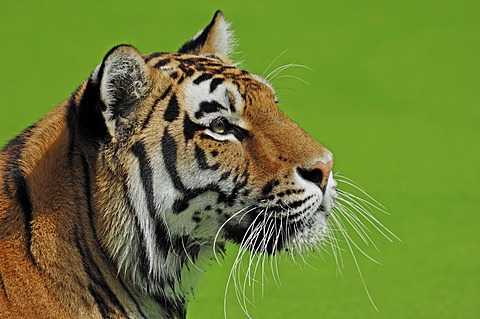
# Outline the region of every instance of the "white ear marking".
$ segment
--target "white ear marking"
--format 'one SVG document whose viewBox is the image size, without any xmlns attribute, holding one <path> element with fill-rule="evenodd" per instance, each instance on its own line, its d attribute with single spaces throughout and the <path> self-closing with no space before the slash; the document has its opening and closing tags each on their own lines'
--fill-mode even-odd
<svg viewBox="0 0 480 319">
<path fill-rule="evenodd" d="M 231 23 L 230 23 L 224 19 L 223 15 L 220 15 L 216 32 L 216 36 L 214 41 L 215 43 L 215 47 L 218 52 L 215 52 L 227 57 L 231 54 L 235 45 L 235 41 L 233 32 L 231 29 Z"/>
</svg>

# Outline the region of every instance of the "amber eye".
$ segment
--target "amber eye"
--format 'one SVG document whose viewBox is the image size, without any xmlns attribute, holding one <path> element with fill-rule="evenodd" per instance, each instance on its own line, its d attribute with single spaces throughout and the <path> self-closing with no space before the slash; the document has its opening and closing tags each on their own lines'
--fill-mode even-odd
<svg viewBox="0 0 480 319">
<path fill-rule="evenodd" d="M 210 126 L 210 129 L 214 132 L 218 134 L 224 134 L 226 130 L 226 120 L 223 118 L 218 118 L 214 120 L 213 120 Z"/>
</svg>

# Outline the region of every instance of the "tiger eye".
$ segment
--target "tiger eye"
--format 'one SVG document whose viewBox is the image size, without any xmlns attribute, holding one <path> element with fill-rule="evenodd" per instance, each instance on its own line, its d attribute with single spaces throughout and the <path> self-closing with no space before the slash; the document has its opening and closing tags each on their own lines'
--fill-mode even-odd
<svg viewBox="0 0 480 319">
<path fill-rule="evenodd" d="M 224 134 L 226 130 L 226 127 L 225 120 L 221 118 L 217 119 L 216 119 L 212 122 L 210 127 L 212 131 L 218 134 Z"/>
</svg>

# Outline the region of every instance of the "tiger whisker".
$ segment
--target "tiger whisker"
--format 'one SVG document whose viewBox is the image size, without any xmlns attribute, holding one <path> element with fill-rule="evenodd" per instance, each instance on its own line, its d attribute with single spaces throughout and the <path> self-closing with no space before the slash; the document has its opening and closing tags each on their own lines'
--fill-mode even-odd
<svg viewBox="0 0 480 319">
<path fill-rule="evenodd" d="M 310 83 L 296 76 L 290 75 L 282 75 L 275 78 L 278 78 L 276 79 L 285 78 L 291 78 L 299 81 L 307 85 L 310 85 Z"/>
<path fill-rule="evenodd" d="M 274 78 L 282 72 L 287 69 L 296 67 L 301 68 L 307 69 L 311 71 L 312 71 L 312 69 L 304 65 L 292 63 L 284 65 L 278 67 L 272 71 L 266 76 L 266 80 L 269 81 L 273 81 Z"/>
<path fill-rule="evenodd" d="M 338 189 L 338 191 L 339 193 L 348 197 L 353 200 L 354 200 L 360 204 L 364 204 L 381 212 L 387 215 L 391 215 L 385 209 L 366 200 L 350 193 L 344 190 L 340 189 Z M 344 183 L 348 185 L 350 184 L 346 183 Z M 342 182 L 343 184 L 343 181 L 339 181 Z"/>
<path fill-rule="evenodd" d="M 376 206 L 371 204 L 373 206 L 380 211 L 381 211 L 386 214 L 390 214 L 385 210 L 385 207 L 366 192 L 363 188 L 358 185 L 351 179 L 345 176 L 340 174 L 335 174 L 335 178 L 338 182 L 342 182 L 346 184 L 351 186 L 359 191 L 366 196 L 376 204 Z M 367 202 L 369 202 L 363 199 L 361 199 Z"/>
<path fill-rule="evenodd" d="M 234 218 L 239 215 L 246 210 L 248 210 L 245 214 L 249 213 L 250 212 L 256 208 L 252 208 L 253 205 L 249 205 L 251 206 L 248 206 L 235 213 L 222 224 L 219 228 L 214 238 L 213 244 L 212 246 L 214 257 L 219 265 L 221 265 L 220 261 L 216 253 L 216 244 L 219 236 L 223 228 L 226 224 Z"/>
<path fill-rule="evenodd" d="M 373 262 L 379 265 L 382 265 L 363 250 L 358 246 L 348 233 L 347 229 L 345 226 L 345 225 L 341 219 L 337 219 L 338 223 L 338 225 L 341 229 L 341 233 L 347 241 L 349 240 L 350 242 L 360 253 Z"/>
<path fill-rule="evenodd" d="M 281 285 L 279 284 L 280 280 L 278 269 L 277 254 L 273 253 L 271 260 L 270 258 L 270 263 L 273 279 L 278 288 Z M 283 220 L 284 219 L 280 218 L 280 225 L 279 229 L 277 229 L 277 225 L 275 222 L 275 228 L 276 238 L 272 249 L 274 252 L 277 251 L 279 241 L 280 237 L 283 232 Z"/>
<path fill-rule="evenodd" d="M 228 277 L 224 294 L 224 315 L 225 319 L 227 318 L 227 309 L 226 305 L 228 289 L 230 285 L 232 279 L 234 283 L 234 289 L 237 299 L 239 302 L 243 312 L 247 315 L 248 318 L 251 318 L 248 311 L 248 308 L 244 307 L 240 300 L 238 292 L 238 285 L 236 282 L 236 278 L 238 271 L 238 266 L 244 255 L 248 250 L 249 242 L 253 242 L 254 238 L 253 239 L 255 229 L 251 232 L 252 226 L 254 229 L 258 218 L 262 215 L 259 213 L 252 222 L 247 229 L 243 237 L 239 246 L 239 250 L 233 264 L 232 268 Z"/>
<path fill-rule="evenodd" d="M 372 244 L 375 248 L 378 251 L 377 247 L 370 237 L 366 232 L 366 231 L 370 231 L 366 227 L 361 221 L 357 221 L 358 218 L 354 215 L 349 212 L 341 203 L 337 203 L 336 208 L 337 212 L 339 212 L 351 226 L 359 236 L 366 245 Z"/>
<path fill-rule="evenodd" d="M 288 49 L 286 49 L 278 55 L 277 56 L 277 57 L 273 59 L 273 61 L 269 64 L 265 70 L 261 75 L 263 78 L 265 74 L 276 61 L 288 51 Z M 267 77 L 268 79 L 268 76 Z"/>
<path fill-rule="evenodd" d="M 346 230 L 343 229 L 342 225 L 333 213 L 331 216 L 332 220 L 336 223 L 340 230 L 341 229 L 342 229 L 341 233 L 345 239 L 346 242 L 353 259 L 356 266 L 357 271 L 361 280 L 364 290 L 365 291 L 370 302 L 376 311 L 378 312 L 378 309 L 369 291 L 364 279 L 363 274 L 361 270 L 357 259 L 353 249 L 350 243 L 350 238 L 346 234 Z"/>
<path fill-rule="evenodd" d="M 382 228 L 397 240 L 401 241 L 398 237 L 379 221 L 366 209 L 362 206 L 355 202 L 351 200 L 348 200 L 340 196 L 336 199 L 340 202 L 343 202 L 349 206 L 361 215 L 367 221 L 380 233 L 388 240 L 392 242 L 394 241 L 379 228 Z"/>
<path fill-rule="evenodd" d="M 342 269 L 344 268 L 343 259 L 341 253 L 341 249 L 338 245 L 338 243 L 335 237 L 326 237 L 327 242 L 329 243 L 332 250 L 332 254 L 333 254 L 336 266 L 337 274 L 343 277 L 343 274 Z"/>
</svg>

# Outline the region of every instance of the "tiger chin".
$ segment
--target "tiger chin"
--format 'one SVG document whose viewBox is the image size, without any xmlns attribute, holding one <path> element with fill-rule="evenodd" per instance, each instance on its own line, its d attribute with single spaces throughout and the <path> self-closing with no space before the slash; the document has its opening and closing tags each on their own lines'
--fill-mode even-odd
<svg viewBox="0 0 480 319">
<path fill-rule="evenodd" d="M 265 79 L 238 68 L 229 58 L 233 41 L 229 25 L 219 10 L 209 25 L 174 53 L 154 53 L 142 55 L 132 46 L 120 45 L 111 49 L 89 78 L 64 102 L 43 119 L 28 128 L 6 145 L 0 155 L 0 318 L 186 318 L 186 306 L 194 288 L 191 280 L 202 265 L 224 251 L 226 242 L 236 243 L 253 253 L 272 254 L 287 250 L 299 251 L 319 244 L 328 233 L 327 220 L 336 199 L 336 183 L 332 175 L 333 155 L 327 148 L 311 137 L 278 109 L 276 96 L 272 86 Z"/>
</svg>

